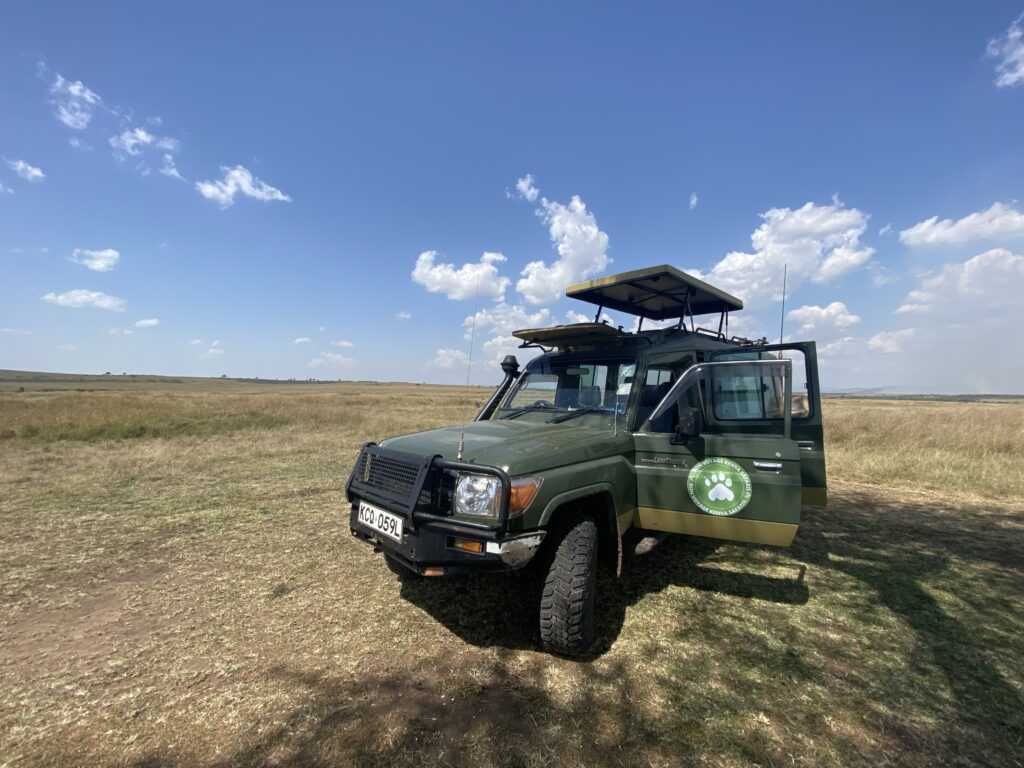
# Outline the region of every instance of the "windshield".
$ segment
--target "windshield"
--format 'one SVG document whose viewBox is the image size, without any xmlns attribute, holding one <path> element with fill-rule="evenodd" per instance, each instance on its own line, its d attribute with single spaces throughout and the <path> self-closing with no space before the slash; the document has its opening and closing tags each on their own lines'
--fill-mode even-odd
<svg viewBox="0 0 1024 768">
<path fill-rule="evenodd" d="M 579 417 L 592 425 L 606 421 L 611 427 L 615 416 L 624 414 L 632 388 L 636 365 L 633 359 L 592 361 L 576 359 L 540 358 L 531 363 L 495 415 L 499 419 L 516 418 L 530 414 L 540 414 L 532 419 L 558 423 Z"/>
</svg>

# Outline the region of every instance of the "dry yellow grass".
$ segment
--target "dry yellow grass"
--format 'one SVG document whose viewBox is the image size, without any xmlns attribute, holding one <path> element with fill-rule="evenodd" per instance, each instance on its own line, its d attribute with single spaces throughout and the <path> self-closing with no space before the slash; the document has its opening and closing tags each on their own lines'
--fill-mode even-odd
<svg viewBox="0 0 1024 768">
<path fill-rule="evenodd" d="M 905 486 L 999 500 L 1024 498 L 1024 400 L 1014 400 L 1002 403 L 982 402 L 828 399 L 825 411 L 828 466 L 834 477 L 898 489 Z"/>
<path fill-rule="evenodd" d="M 399 584 L 369 548 L 350 539 L 343 485 L 360 443 L 395 433 L 456 422 L 472 409 L 461 389 L 399 385 L 226 385 L 189 388 L 151 385 L 151 392 L 0 392 L 0 427 L 15 433 L 0 442 L 0 563 L 0 765 L 58 766 L 412 765 L 461 766 L 1013 765 L 1024 742 L 1024 579 L 1021 568 L 1024 479 L 1019 453 L 1020 407 L 831 400 L 826 404 L 831 494 L 828 510 L 809 510 L 795 544 L 788 551 L 675 537 L 649 556 L 628 562 L 622 579 L 602 578 L 598 650 L 582 663 L 537 653 L 528 585 L 504 578 Z M 987 469 L 959 467 L 983 456 Z"/>
</svg>

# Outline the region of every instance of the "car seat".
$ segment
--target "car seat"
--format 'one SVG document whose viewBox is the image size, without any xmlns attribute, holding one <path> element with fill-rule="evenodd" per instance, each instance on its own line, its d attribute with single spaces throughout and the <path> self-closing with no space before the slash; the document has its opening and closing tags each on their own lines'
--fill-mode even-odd
<svg viewBox="0 0 1024 768">
<path fill-rule="evenodd" d="M 638 413 L 637 426 L 641 426 L 650 414 L 671 388 L 673 382 L 664 382 L 656 385 L 647 385 L 643 387 Z M 674 411 L 671 408 L 651 423 L 651 432 L 672 432 Z"/>
</svg>

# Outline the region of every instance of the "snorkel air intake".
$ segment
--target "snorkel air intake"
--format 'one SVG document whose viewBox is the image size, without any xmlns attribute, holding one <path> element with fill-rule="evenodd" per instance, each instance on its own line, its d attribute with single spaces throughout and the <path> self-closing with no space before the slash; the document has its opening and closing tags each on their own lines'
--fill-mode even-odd
<svg viewBox="0 0 1024 768">
<path fill-rule="evenodd" d="M 501 363 L 501 368 L 505 375 L 504 379 L 481 410 L 474 419 L 476 421 L 487 420 L 492 414 L 507 392 L 511 385 L 516 379 L 519 373 L 519 363 L 514 355 L 507 355 Z"/>
</svg>

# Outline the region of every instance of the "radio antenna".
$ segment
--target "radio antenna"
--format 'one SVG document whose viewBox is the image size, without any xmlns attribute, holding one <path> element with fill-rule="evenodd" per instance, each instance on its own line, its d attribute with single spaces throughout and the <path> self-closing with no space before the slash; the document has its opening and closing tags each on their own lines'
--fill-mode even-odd
<svg viewBox="0 0 1024 768">
<path fill-rule="evenodd" d="M 782 263 L 782 315 L 779 319 L 778 324 L 778 343 L 782 344 L 782 331 L 785 327 L 785 272 L 790 266 L 790 262 Z M 476 316 L 475 311 L 473 316 Z"/>
<path fill-rule="evenodd" d="M 474 310 L 472 318 L 471 333 L 471 337 L 467 367 L 467 374 L 465 392 L 468 405 L 469 399 L 470 385 L 473 350 L 475 338 L 475 327 L 477 318 L 479 287 L 480 280 L 478 276 L 474 297 Z M 462 426 L 458 447 L 457 456 L 458 461 L 463 460 L 464 441 L 466 421 L 464 420 Z"/>
</svg>

